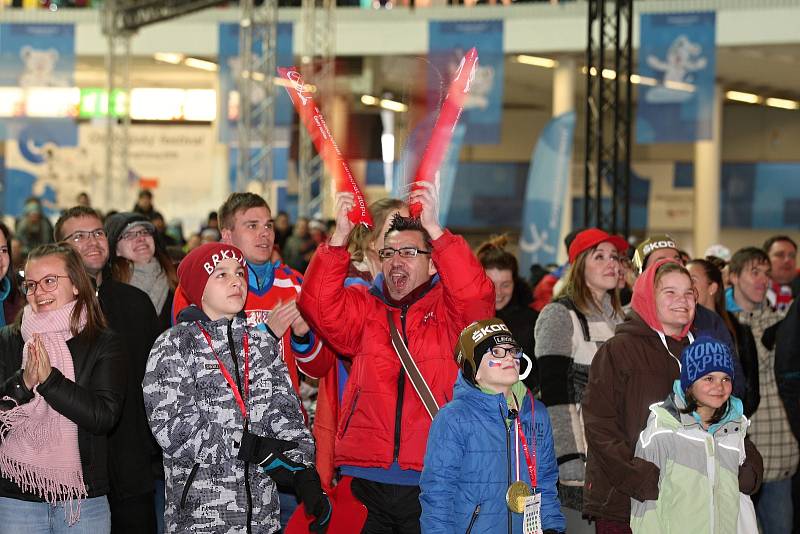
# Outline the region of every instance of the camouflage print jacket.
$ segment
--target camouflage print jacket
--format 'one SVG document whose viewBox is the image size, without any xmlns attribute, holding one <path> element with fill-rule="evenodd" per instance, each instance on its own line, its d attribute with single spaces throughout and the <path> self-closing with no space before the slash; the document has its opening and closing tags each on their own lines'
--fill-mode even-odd
<svg viewBox="0 0 800 534">
<path fill-rule="evenodd" d="M 151 351 L 143 383 L 144 401 L 152 431 L 163 451 L 166 485 L 166 503 L 165 520 L 167 533 L 200 532 L 233 534 L 247 532 L 246 518 L 249 507 L 252 515 L 250 532 L 269 533 L 279 530 L 279 503 L 274 482 L 256 466 L 237 460 L 235 444 L 241 439 L 243 416 L 215 356 L 198 324 L 211 336 L 214 351 L 235 382 L 237 373 L 244 374 L 243 342 L 245 329 L 249 338 L 249 396 L 245 400 L 249 415 L 249 430 L 255 434 L 299 442 L 299 447 L 286 455 L 292 460 L 311 466 L 314 455 L 313 439 L 305 426 L 298 399 L 292 388 L 285 365 L 278 355 L 276 340 L 267 333 L 247 326 L 244 317 L 211 321 L 194 307 L 186 310 L 199 322 L 182 322 L 160 335 Z M 239 369 L 233 363 L 229 339 L 233 341 Z"/>
</svg>

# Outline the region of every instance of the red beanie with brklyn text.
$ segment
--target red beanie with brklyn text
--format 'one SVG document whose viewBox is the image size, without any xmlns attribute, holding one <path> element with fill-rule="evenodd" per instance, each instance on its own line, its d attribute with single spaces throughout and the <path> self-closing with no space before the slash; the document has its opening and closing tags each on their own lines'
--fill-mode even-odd
<svg viewBox="0 0 800 534">
<path fill-rule="evenodd" d="M 201 245 L 190 252 L 181 262 L 177 270 L 180 287 L 189 303 L 201 307 L 201 300 L 208 280 L 218 263 L 226 259 L 235 259 L 243 268 L 246 264 L 243 254 L 240 249 L 232 245 L 215 242 Z"/>
</svg>

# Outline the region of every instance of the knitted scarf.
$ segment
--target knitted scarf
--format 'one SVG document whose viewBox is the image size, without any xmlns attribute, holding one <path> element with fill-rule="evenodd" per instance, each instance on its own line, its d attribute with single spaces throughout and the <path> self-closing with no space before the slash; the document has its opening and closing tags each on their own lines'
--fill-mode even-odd
<svg viewBox="0 0 800 534">
<path fill-rule="evenodd" d="M 80 499 L 87 497 L 79 454 L 77 425 L 51 407 L 38 392 L 38 385 L 33 388 L 34 398 L 29 402 L 0 413 L 0 433 L 4 437 L 0 447 L 0 468 L 4 477 L 16 483 L 22 491 L 33 493 L 49 503 L 65 501 L 65 513 L 70 525 L 78 521 L 80 514 Z M 70 318 L 76 302 L 74 301 L 56 310 L 37 313 L 28 305 L 24 307 L 21 330 L 24 342 L 22 363 L 23 369 L 37 333 L 49 356 L 51 367 L 60 371 L 67 380 L 75 381 L 75 375 L 72 356 L 66 344 L 71 337 Z M 80 327 L 84 327 L 86 323 L 85 313 L 81 316 Z"/>
<path fill-rule="evenodd" d="M 157 315 L 160 315 L 167 298 L 169 291 L 169 286 L 166 274 L 157 259 L 154 256 L 148 263 L 144 264 L 133 263 L 133 272 L 129 284 L 145 292 L 149 297 L 155 308 Z"/>
</svg>

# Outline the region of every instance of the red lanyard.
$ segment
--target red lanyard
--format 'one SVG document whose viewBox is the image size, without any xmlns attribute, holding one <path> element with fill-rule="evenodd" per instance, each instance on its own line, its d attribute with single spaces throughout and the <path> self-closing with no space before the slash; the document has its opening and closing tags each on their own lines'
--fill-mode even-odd
<svg viewBox="0 0 800 534">
<path fill-rule="evenodd" d="M 515 420 L 515 426 L 517 431 L 518 441 L 517 445 L 519 445 L 519 441 L 521 441 L 530 478 L 532 488 L 535 489 L 537 485 L 536 470 L 536 459 L 535 438 L 533 444 L 533 455 L 531 456 L 526 438 L 519 422 L 520 415 Z M 535 406 L 531 395 L 531 415 L 533 436 L 535 436 L 535 414 L 534 410 Z M 517 479 L 519 479 L 519 455 L 517 451 Z"/>
<path fill-rule="evenodd" d="M 218 356 L 212 345 L 212 339 L 209 333 L 196 321 L 196 324 L 204 336 L 213 354 L 219 365 L 220 371 L 233 392 L 234 397 L 245 420 L 248 418 L 247 409 L 245 402 L 249 395 L 249 337 L 246 330 L 243 337 L 244 367 L 244 399 L 232 377 Z M 232 358 L 236 358 L 235 354 L 232 354 Z"/>
</svg>

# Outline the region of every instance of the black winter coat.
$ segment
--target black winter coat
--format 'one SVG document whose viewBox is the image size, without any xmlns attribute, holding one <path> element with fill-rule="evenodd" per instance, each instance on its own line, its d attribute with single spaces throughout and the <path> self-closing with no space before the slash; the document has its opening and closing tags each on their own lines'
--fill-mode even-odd
<svg viewBox="0 0 800 534">
<path fill-rule="evenodd" d="M 745 395 L 741 399 L 743 403 L 745 416 L 750 417 L 757 409 L 760 402 L 760 392 L 758 368 L 758 356 L 755 339 L 749 326 L 741 324 L 736 318 L 734 314 L 728 314 L 734 328 L 736 348 L 737 354 L 742 367 L 745 379 Z"/>
<path fill-rule="evenodd" d="M 160 333 L 155 310 L 148 296 L 139 289 L 106 277 L 98 290 L 98 299 L 110 327 L 124 343 L 125 373 L 128 378 L 125 398 L 120 419 L 109 435 L 110 452 L 109 461 L 109 472 L 111 484 L 111 495 L 119 500 L 152 492 L 154 488 L 154 476 L 152 465 L 154 458 L 160 468 L 161 462 L 160 449 L 151 433 L 144 407 L 142 384 L 148 356 L 156 339 Z"/>
<path fill-rule="evenodd" d="M 791 428 L 796 438 L 800 440 L 800 298 L 795 298 L 783 321 L 777 325 L 776 329 L 768 329 L 764 334 L 762 341 L 767 346 L 770 341 L 774 341 L 775 353 L 775 373 L 780 395 L 784 405 Z M 774 340 L 765 338 L 770 338 L 774 333 Z"/>
<path fill-rule="evenodd" d="M 39 385 L 38 391 L 50 406 L 76 424 L 78 428 L 78 444 L 85 486 L 89 497 L 101 496 L 109 493 L 108 458 L 108 440 L 106 435 L 117 423 L 122 407 L 126 383 L 123 352 L 120 340 L 111 331 L 103 330 L 93 341 L 85 332 L 67 341 L 67 346 L 73 358 L 75 381 L 68 380 L 58 369 L 53 368 L 47 380 Z M 22 354 L 24 342 L 18 326 L 12 325 L 0 329 L 0 398 L 7 395 L 20 402 L 29 402 L 34 395 L 22 383 Z M 0 496 L 30 501 L 43 501 L 37 495 L 23 492 L 14 482 L 0 476 Z"/>
</svg>

